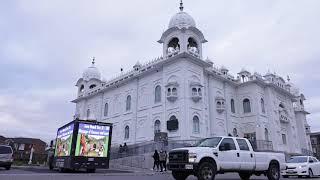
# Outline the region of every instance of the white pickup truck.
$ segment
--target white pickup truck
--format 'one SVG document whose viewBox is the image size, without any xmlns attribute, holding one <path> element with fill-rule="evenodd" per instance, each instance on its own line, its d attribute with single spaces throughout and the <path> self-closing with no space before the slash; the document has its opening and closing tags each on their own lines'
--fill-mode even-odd
<svg viewBox="0 0 320 180">
<path fill-rule="evenodd" d="M 250 179 L 251 175 L 261 175 L 263 174 L 267 176 L 269 180 L 279 180 L 280 176 L 280 171 L 285 169 L 285 157 L 283 153 L 263 152 L 255 152 L 252 147 L 250 142 L 246 138 L 230 137 L 213 137 L 202 140 L 196 147 L 191 147 L 174 149 L 169 152 L 169 156 L 168 169 L 172 171 L 173 177 L 177 180 L 185 180 L 190 175 L 196 176 L 200 180 L 214 180 L 216 174 L 230 172 L 238 172 L 241 179 L 246 180 Z"/>
</svg>

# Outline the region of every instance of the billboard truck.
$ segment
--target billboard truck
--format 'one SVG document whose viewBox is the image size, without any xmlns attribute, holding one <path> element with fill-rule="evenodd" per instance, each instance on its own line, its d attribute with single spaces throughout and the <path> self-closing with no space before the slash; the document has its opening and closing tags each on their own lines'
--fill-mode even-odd
<svg viewBox="0 0 320 180">
<path fill-rule="evenodd" d="M 61 171 L 68 169 L 77 170 L 81 169 L 85 169 L 89 172 L 94 172 L 98 168 L 102 168 L 106 169 L 109 168 L 110 150 L 111 145 L 112 129 L 112 124 L 94 121 L 90 121 L 80 120 L 77 119 L 65 125 L 58 129 L 54 154 L 49 164 L 50 169 L 57 168 Z"/>
</svg>

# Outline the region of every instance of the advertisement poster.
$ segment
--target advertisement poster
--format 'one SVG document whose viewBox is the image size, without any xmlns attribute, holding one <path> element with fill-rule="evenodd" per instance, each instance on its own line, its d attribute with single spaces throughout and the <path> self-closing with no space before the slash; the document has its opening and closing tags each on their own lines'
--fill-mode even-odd
<svg viewBox="0 0 320 180">
<path fill-rule="evenodd" d="M 70 156 L 72 142 L 72 138 L 73 134 L 74 124 L 72 124 L 70 125 L 59 130 L 58 130 L 57 134 L 56 145 L 55 156 Z"/>
<path fill-rule="evenodd" d="M 77 142 L 75 156 L 100 157 L 107 157 L 109 138 L 109 134 L 110 126 L 93 125 L 91 124 L 80 123 L 79 125 L 79 129 L 77 137 Z"/>
</svg>

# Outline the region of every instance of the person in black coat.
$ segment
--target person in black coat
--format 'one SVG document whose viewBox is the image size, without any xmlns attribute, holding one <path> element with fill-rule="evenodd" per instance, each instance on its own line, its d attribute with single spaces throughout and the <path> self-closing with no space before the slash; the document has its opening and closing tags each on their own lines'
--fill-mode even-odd
<svg viewBox="0 0 320 180">
<path fill-rule="evenodd" d="M 157 151 L 156 149 L 153 155 L 154 162 L 153 169 L 154 171 L 155 167 L 157 167 L 157 171 L 159 171 L 159 162 L 160 164 L 159 157 L 159 153 Z"/>
</svg>

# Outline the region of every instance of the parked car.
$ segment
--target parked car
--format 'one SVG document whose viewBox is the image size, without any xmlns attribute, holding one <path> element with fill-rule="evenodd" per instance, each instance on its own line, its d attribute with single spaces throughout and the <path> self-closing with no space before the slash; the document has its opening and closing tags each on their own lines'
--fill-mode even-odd
<svg viewBox="0 0 320 180">
<path fill-rule="evenodd" d="M 263 174 L 267 176 L 269 180 L 279 180 L 281 175 L 280 171 L 285 169 L 285 156 L 283 153 L 265 152 L 255 152 L 252 147 L 248 139 L 235 137 L 214 137 L 205 139 L 199 143 L 196 147 L 192 147 L 175 149 L 169 152 L 169 158 L 168 169 L 172 171 L 173 177 L 177 180 L 185 180 L 190 175 L 195 175 L 200 180 L 214 180 L 216 174 L 230 172 L 238 172 L 241 179 L 248 180 L 253 174 L 257 175 L 261 175 Z"/>
<path fill-rule="evenodd" d="M 6 145 L 0 145 L 0 167 L 5 167 L 6 170 L 9 170 L 11 167 L 11 165 L 13 161 L 13 151 L 11 147 Z"/>
<path fill-rule="evenodd" d="M 282 174 L 283 178 L 287 178 L 290 176 L 297 176 L 301 178 L 301 177 L 306 176 L 310 177 L 319 176 L 320 174 L 320 163 L 318 159 L 314 157 L 310 156 L 294 156 L 290 158 L 286 164 L 286 170 L 282 171 Z"/>
</svg>

